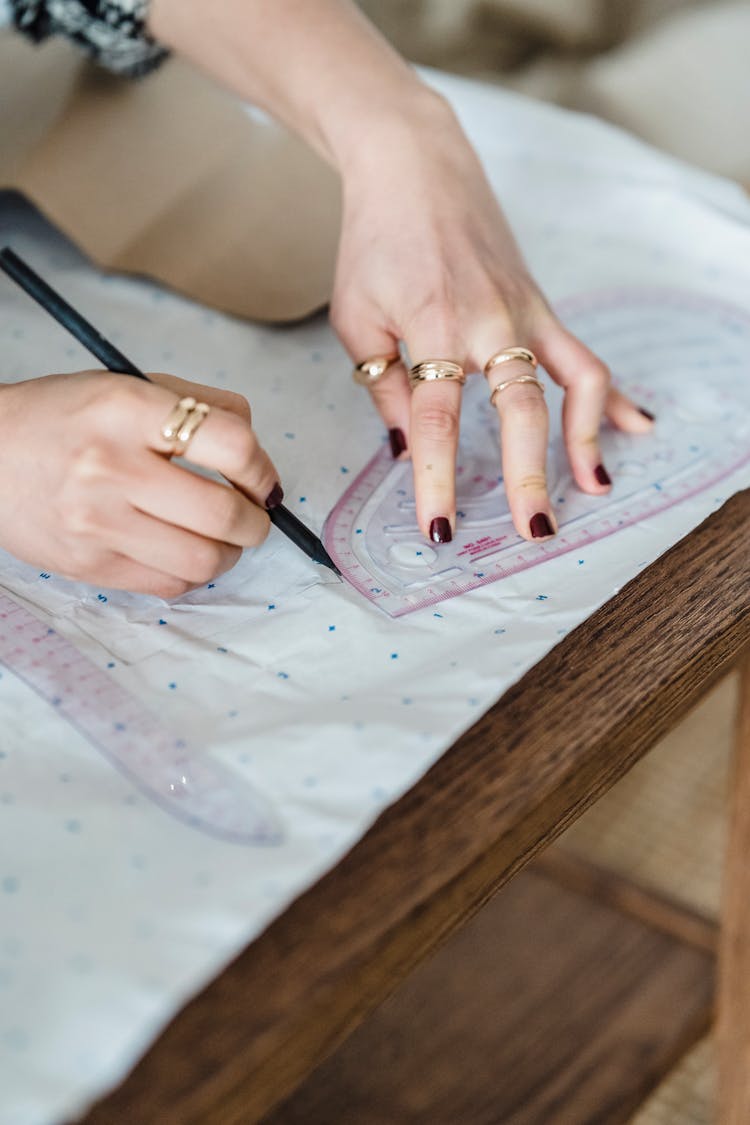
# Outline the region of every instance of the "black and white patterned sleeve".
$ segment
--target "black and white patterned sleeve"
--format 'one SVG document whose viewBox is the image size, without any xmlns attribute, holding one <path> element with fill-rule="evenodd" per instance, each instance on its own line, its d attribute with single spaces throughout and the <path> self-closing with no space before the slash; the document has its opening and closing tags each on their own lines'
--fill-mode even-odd
<svg viewBox="0 0 750 1125">
<path fill-rule="evenodd" d="M 102 65 L 112 71 L 131 76 L 144 74 L 159 64 L 168 53 L 146 33 L 146 17 L 149 0 L 9 0 L 14 26 L 37 42 L 56 34 L 65 35 L 81 46 Z"/>
</svg>

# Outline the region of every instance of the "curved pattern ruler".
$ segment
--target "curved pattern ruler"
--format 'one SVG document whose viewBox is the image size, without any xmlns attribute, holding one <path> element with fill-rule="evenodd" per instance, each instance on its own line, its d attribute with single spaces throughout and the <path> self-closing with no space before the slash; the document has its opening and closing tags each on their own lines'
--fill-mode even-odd
<svg viewBox="0 0 750 1125">
<path fill-rule="evenodd" d="M 280 824 L 269 804 L 244 779 L 233 776 L 166 727 L 107 673 L 94 664 L 63 636 L 6 595 L 0 593 L 0 662 L 48 703 L 62 719 L 75 728 L 147 797 L 187 824 L 220 839 L 244 845 L 279 844 L 283 837 Z"/>
<path fill-rule="evenodd" d="M 601 433 L 602 454 L 613 479 L 613 488 L 605 498 L 583 494 L 572 478 L 562 437 L 559 409 L 550 403 L 549 489 L 559 524 L 558 536 L 541 545 L 527 542 L 513 528 L 500 473 L 501 452 L 495 412 L 488 404 L 485 380 L 470 379 L 464 395 L 458 468 L 457 528 L 452 543 L 435 547 L 424 541 L 416 522 L 411 463 L 394 463 L 385 447 L 371 460 L 330 513 L 324 531 L 325 546 L 342 573 L 360 592 L 395 618 L 563 555 L 655 515 L 719 481 L 750 460 L 750 318 L 744 310 L 693 293 L 661 290 L 620 290 L 572 299 L 559 309 L 567 325 L 610 365 L 617 386 L 656 415 L 657 423 L 650 435 L 627 435 L 605 423 Z"/>
</svg>

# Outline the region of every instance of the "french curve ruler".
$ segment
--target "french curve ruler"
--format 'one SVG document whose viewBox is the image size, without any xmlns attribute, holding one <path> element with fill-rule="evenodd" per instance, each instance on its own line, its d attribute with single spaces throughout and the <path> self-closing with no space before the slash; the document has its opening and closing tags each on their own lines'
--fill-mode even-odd
<svg viewBox="0 0 750 1125">
<path fill-rule="evenodd" d="M 614 482 L 610 494 L 598 498 L 583 493 L 572 478 L 561 432 L 562 391 L 549 381 L 550 441 L 546 479 L 560 529 L 556 537 L 538 545 L 521 538 L 513 526 L 504 492 L 496 412 L 489 406 L 485 380 L 470 378 L 464 392 L 457 477 L 457 522 L 452 543 L 437 546 L 426 542 L 417 526 L 411 462 L 394 462 L 385 447 L 365 467 L 329 514 L 324 531 L 324 545 L 345 578 L 365 596 L 395 618 L 503 578 L 589 544 L 640 521 L 649 521 L 680 501 L 709 488 L 750 460 L 750 316 L 743 310 L 697 294 L 677 291 L 628 289 L 575 298 L 558 309 L 566 325 L 610 365 L 615 385 L 656 416 L 656 424 L 648 435 L 627 435 L 605 422 L 600 435 L 603 459 Z"/>
<path fill-rule="evenodd" d="M 44 700 L 60 718 L 78 731 L 147 797 L 190 826 L 224 840 L 245 845 L 277 844 L 282 840 L 281 826 L 269 804 L 243 779 L 234 776 L 176 734 L 117 683 L 107 671 L 98 667 L 61 634 L 4 594 L 0 593 L 0 663 Z"/>
</svg>

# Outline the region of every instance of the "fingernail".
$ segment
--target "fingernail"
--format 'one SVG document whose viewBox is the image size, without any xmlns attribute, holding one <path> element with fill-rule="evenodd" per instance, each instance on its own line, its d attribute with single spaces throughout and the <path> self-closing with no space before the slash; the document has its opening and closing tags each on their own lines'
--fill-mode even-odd
<svg viewBox="0 0 750 1125">
<path fill-rule="evenodd" d="M 399 428 L 393 428 L 388 431 L 389 440 L 393 458 L 395 459 L 406 450 L 406 441 L 403 431 Z"/>
<path fill-rule="evenodd" d="M 530 519 L 530 528 L 532 537 L 537 538 L 550 536 L 554 534 L 554 530 L 548 517 L 545 513 L 537 513 Z"/>
<path fill-rule="evenodd" d="M 451 542 L 452 538 L 452 533 L 450 523 L 448 519 L 444 517 L 438 517 L 432 520 L 430 527 L 430 539 L 434 542 L 439 544 Z"/>
<path fill-rule="evenodd" d="M 266 508 L 271 509 L 277 507 L 283 501 L 284 493 L 280 483 L 277 481 L 266 500 Z"/>
<path fill-rule="evenodd" d="M 639 412 L 649 420 L 651 421 L 655 421 L 655 415 L 646 409 L 642 407 L 638 407 Z"/>
<path fill-rule="evenodd" d="M 598 464 L 594 470 L 594 474 L 599 484 L 606 485 L 611 485 L 611 478 L 602 464 Z"/>
</svg>

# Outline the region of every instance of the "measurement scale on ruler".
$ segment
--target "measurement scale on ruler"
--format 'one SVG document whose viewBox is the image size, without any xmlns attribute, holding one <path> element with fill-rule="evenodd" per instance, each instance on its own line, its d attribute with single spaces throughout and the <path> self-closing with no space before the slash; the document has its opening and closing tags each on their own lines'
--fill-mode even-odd
<svg viewBox="0 0 750 1125">
<path fill-rule="evenodd" d="M 0 662 L 48 703 L 62 719 L 75 728 L 151 800 L 192 827 L 219 838 L 239 844 L 276 844 L 282 840 L 280 825 L 269 805 L 247 782 L 224 771 L 221 767 L 177 736 L 127 692 L 106 671 L 96 666 L 63 636 L 6 595 L 0 593 Z"/>
<path fill-rule="evenodd" d="M 677 291 L 620 290 L 567 301 L 559 310 L 566 325 L 610 365 L 616 386 L 656 415 L 657 423 L 649 435 L 628 435 L 605 424 L 600 435 L 603 457 L 614 483 L 610 494 L 596 498 L 581 492 L 572 477 L 562 438 L 558 388 L 548 385 L 550 413 L 549 492 L 560 525 L 557 536 L 543 544 L 528 543 L 514 529 L 503 488 L 496 412 L 488 405 L 486 382 L 477 377 L 468 381 L 464 394 L 457 482 L 457 520 L 453 542 L 437 547 L 424 541 L 416 522 L 411 463 L 393 461 L 386 448 L 376 455 L 358 476 L 328 517 L 324 533 L 325 547 L 348 581 L 391 616 L 400 616 L 498 580 L 594 542 L 660 512 L 712 486 L 750 460 L 750 318 L 745 311 L 715 300 Z"/>
</svg>

